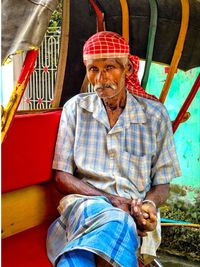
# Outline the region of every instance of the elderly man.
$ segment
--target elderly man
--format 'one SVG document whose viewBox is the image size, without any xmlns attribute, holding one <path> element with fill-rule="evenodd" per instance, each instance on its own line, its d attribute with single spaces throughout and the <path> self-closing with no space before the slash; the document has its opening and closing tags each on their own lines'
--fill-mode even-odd
<svg viewBox="0 0 200 267">
<path fill-rule="evenodd" d="M 140 87 L 137 75 L 139 63 L 138 58 L 129 54 L 129 46 L 121 36 L 115 33 L 106 31 L 95 34 L 84 44 L 83 57 L 86 67 L 88 80 L 93 86 L 95 93 L 79 94 L 68 101 L 63 108 L 57 140 L 53 165 L 57 187 L 65 196 L 61 201 L 59 206 L 60 216 L 49 228 L 47 242 L 48 256 L 52 263 L 57 267 L 80 266 L 119 266 L 128 267 L 137 266 L 137 254 L 138 250 L 148 261 L 147 255 L 155 257 L 155 252 L 160 243 L 160 228 L 158 207 L 167 199 L 170 181 L 173 177 L 180 176 L 180 170 L 174 145 L 170 119 L 164 106 L 158 102 L 154 96 L 149 95 Z"/>
</svg>

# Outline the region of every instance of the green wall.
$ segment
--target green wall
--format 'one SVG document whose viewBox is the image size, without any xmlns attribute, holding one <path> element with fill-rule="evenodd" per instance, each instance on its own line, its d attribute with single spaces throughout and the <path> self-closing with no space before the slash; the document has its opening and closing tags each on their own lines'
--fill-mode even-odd
<svg viewBox="0 0 200 267">
<path fill-rule="evenodd" d="M 181 167 L 182 172 L 182 176 L 177 178 L 173 180 L 173 183 L 176 183 L 184 185 L 188 185 L 194 187 L 200 187 L 200 90 L 199 90 L 191 104 L 188 110 L 192 116 L 185 122 L 180 124 L 177 130 L 174 135 L 177 151 Z M 196 68 L 185 72 L 178 70 L 173 79 L 170 89 L 169 93 L 165 102 L 165 106 L 167 107 L 171 120 L 174 120 L 181 107 L 190 91 L 193 85 L 196 78 L 200 72 L 200 68 Z M 159 97 L 161 91 L 165 80 L 167 76 L 164 66 L 153 63 L 151 67 L 147 88 L 147 92 L 154 94 Z"/>
</svg>

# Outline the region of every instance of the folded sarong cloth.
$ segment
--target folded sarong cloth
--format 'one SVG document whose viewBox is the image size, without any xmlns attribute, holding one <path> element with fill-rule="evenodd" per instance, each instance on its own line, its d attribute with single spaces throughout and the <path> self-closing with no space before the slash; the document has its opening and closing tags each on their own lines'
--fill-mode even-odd
<svg viewBox="0 0 200 267">
<path fill-rule="evenodd" d="M 97 197 L 89 197 L 78 195 L 70 195 L 61 200 L 59 208 L 61 215 L 58 219 L 53 222 L 48 231 L 47 244 L 48 257 L 55 267 L 62 254 L 75 250 L 82 250 L 89 251 L 103 258 L 109 262 L 114 266 L 118 267 L 137 266 L 137 262 L 136 253 L 138 249 L 140 241 L 137 235 L 136 226 L 132 217 L 127 213 L 113 206 L 107 198 L 101 196 Z"/>
</svg>

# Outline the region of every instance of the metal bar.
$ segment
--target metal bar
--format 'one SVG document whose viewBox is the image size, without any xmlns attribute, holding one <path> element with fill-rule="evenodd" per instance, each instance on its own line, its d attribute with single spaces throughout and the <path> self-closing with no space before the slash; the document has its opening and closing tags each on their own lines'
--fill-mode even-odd
<svg viewBox="0 0 200 267">
<path fill-rule="evenodd" d="M 62 27 L 61 34 L 59 60 L 57 73 L 55 85 L 54 101 L 53 102 L 52 107 L 55 108 L 59 107 L 61 98 L 63 85 L 65 73 L 65 71 L 67 63 L 68 45 L 69 43 L 69 34 L 70 14 L 70 0 L 67 0 L 63 1 L 63 8 L 62 23 Z"/>
<path fill-rule="evenodd" d="M 192 101 L 196 94 L 200 86 L 200 74 L 199 74 L 189 94 L 181 108 L 176 118 L 173 122 L 172 125 L 173 133 L 175 133 L 185 114 Z"/>
<path fill-rule="evenodd" d="M 167 77 L 165 82 L 159 99 L 161 103 L 164 103 L 170 88 L 173 78 L 178 66 L 179 61 L 181 57 L 184 44 L 187 31 L 189 22 L 189 0 L 181 0 L 182 8 L 182 16 L 181 25 L 177 42 L 172 59 Z"/>
<path fill-rule="evenodd" d="M 92 5 L 93 8 L 96 14 L 97 18 L 97 30 L 98 32 L 103 31 L 104 31 L 104 14 L 102 12 L 93 0 L 89 0 L 91 5 Z"/>
<path fill-rule="evenodd" d="M 122 13 L 122 35 L 127 42 L 128 44 L 129 42 L 129 12 L 127 2 L 126 0 L 120 0 L 121 7 Z"/>
<path fill-rule="evenodd" d="M 150 27 L 149 31 L 147 48 L 146 59 L 144 74 L 143 75 L 141 85 L 145 90 L 147 85 L 149 74 L 150 68 L 152 60 L 154 45 L 155 41 L 155 37 L 157 28 L 157 21 L 158 15 L 157 4 L 156 0 L 149 0 L 150 6 L 150 12 L 151 10 L 150 19 Z"/>
<path fill-rule="evenodd" d="M 174 227 L 174 226 L 181 227 L 189 227 L 196 228 L 200 228 L 200 224 L 186 224 L 172 223 L 161 223 L 161 226 Z"/>
<path fill-rule="evenodd" d="M 25 90 L 31 74 L 32 73 L 34 68 L 34 64 L 37 58 L 38 54 L 38 49 L 34 50 L 28 51 L 18 80 L 16 83 L 9 101 L 7 106 L 4 110 L 3 108 L 2 121 L 2 126 L 1 130 L 2 134 L 2 143 L 4 139 L 5 138 L 10 126 L 18 107 Z"/>
</svg>

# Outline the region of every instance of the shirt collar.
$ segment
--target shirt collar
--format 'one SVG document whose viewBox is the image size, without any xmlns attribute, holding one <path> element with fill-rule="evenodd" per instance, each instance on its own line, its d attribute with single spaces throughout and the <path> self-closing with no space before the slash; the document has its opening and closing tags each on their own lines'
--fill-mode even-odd
<svg viewBox="0 0 200 267">
<path fill-rule="evenodd" d="M 101 100 L 96 94 L 97 93 L 90 93 L 88 94 L 80 100 L 79 104 L 80 106 L 81 107 L 89 112 L 91 112 L 92 113 L 94 118 L 105 125 L 109 130 L 110 127 L 107 116 L 106 111 L 103 104 Z"/>
<path fill-rule="evenodd" d="M 131 124 L 129 123 L 145 123 L 147 119 L 144 110 L 144 103 L 143 106 L 140 102 L 140 97 L 137 97 L 133 95 L 127 91 L 127 100 L 126 105 L 124 110 L 120 116 L 121 117 L 119 121 L 123 121 L 126 127 L 127 126 Z M 103 104 L 101 100 L 96 94 L 97 93 L 88 93 L 90 94 L 86 94 L 83 98 L 82 97 L 79 103 L 80 107 L 92 113 L 93 113 L 93 117 L 97 119 L 103 123 L 107 126 L 108 122 L 105 109 Z"/>
</svg>

